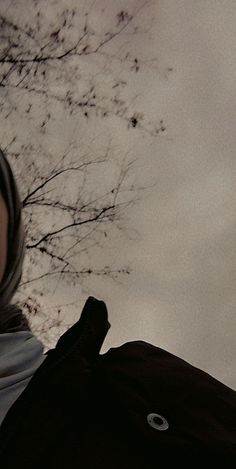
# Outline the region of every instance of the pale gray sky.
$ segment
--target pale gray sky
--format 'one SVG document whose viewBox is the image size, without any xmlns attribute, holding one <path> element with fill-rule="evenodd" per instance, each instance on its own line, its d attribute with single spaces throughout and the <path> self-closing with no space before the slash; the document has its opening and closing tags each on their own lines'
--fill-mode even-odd
<svg viewBox="0 0 236 469">
<path fill-rule="evenodd" d="M 236 345 L 235 341 L 236 321 L 235 311 L 236 301 L 236 234 L 235 211 L 236 204 L 235 183 L 236 170 L 235 149 L 236 140 L 235 125 L 236 83 L 235 40 L 236 4 L 234 0 L 158 0 L 142 14 L 140 20 L 144 28 L 152 20 L 152 29 L 148 34 L 135 37 L 127 35 L 129 50 L 136 54 L 140 62 L 140 71 L 127 88 L 127 97 L 139 94 L 133 107 L 145 113 L 147 121 L 163 119 L 167 130 L 154 140 L 145 132 L 126 132 L 122 123 L 112 118 L 102 123 L 95 120 L 88 128 L 74 118 L 73 125 L 59 120 L 48 137 L 48 146 L 55 149 L 78 132 L 78 125 L 85 144 L 90 135 L 112 136 L 112 142 L 118 146 L 120 152 L 132 149 L 132 154 L 137 157 L 136 178 L 139 183 L 158 182 L 148 197 L 127 213 L 130 226 L 138 230 L 140 238 L 130 241 L 120 237 L 96 256 L 91 262 L 129 263 L 134 271 L 118 285 L 106 278 L 94 278 L 87 282 L 88 294 L 79 295 L 74 289 L 57 291 L 54 303 L 60 303 L 60 294 L 65 302 L 75 295 L 79 296 L 78 307 L 67 311 L 66 321 L 78 319 L 87 296 L 92 295 L 104 300 L 107 305 L 111 327 L 102 348 L 102 353 L 127 341 L 142 339 L 177 355 L 209 373 L 236 390 Z M 97 22 L 104 20 L 98 9 L 103 2 L 96 1 Z M 117 74 L 124 79 L 127 72 L 117 63 Z M 142 67 L 148 58 L 153 58 L 153 67 Z M 132 6 L 134 2 L 125 1 L 125 7 Z M 22 130 L 27 139 L 27 129 Z"/>
<path fill-rule="evenodd" d="M 148 50 L 158 58 L 160 74 L 150 73 L 147 83 L 143 82 L 143 105 L 151 114 L 163 117 L 167 127 L 167 138 L 163 135 L 154 145 L 149 146 L 147 141 L 136 143 L 141 166 L 140 177 L 153 178 L 154 174 L 159 182 L 150 198 L 130 213 L 130 219 L 134 227 L 138 229 L 143 238 L 138 242 L 116 247 L 117 257 L 132 261 L 133 275 L 125 279 L 122 287 L 107 286 L 101 281 L 94 282 L 94 293 L 106 300 L 109 310 L 111 327 L 102 351 L 114 345 L 140 338 L 170 351 L 208 372 L 236 390 L 236 345 L 235 341 L 236 323 L 235 309 L 236 301 L 236 229 L 235 216 L 236 198 L 235 187 L 236 165 L 235 154 L 236 140 L 235 125 L 236 83 L 235 40 L 236 6 L 235 1 L 172 1 L 164 0 L 156 2 L 155 15 L 156 25 L 153 29 L 149 44 L 142 41 L 138 44 L 139 54 L 145 56 Z M 164 81 L 164 69 L 168 66 L 173 67 L 173 73 Z"/>
</svg>

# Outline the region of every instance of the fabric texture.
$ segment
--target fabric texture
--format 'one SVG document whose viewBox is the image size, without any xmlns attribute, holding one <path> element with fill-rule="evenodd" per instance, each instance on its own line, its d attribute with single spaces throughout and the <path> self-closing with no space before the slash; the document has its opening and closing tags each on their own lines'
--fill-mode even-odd
<svg viewBox="0 0 236 469">
<path fill-rule="evenodd" d="M 0 191 L 7 206 L 9 219 L 8 228 L 8 240 L 7 259 L 5 271 L 0 286 L 0 334 L 2 333 L 26 330 L 30 330 L 30 326 L 28 321 L 21 308 L 15 304 L 11 304 L 12 297 L 16 291 L 22 276 L 22 270 L 25 252 L 25 247 L 24 243 L 25 235 L 21 212 L 22 206 L 20 199 L 19 192 L 9 163 L 6 157 L 0 149 Z"/>
<path fill-rule="evenodd" d="M 105 303 L 89 297 L 77 322 L 60 337 L 55 348 L 50 350 L 45 361 L 40 365 L 24 391 L 9 410 L 0 428 L 0 460 L 2 469 L 22 468 L 26 469 L 53 468 L 61 469 L 86 467 L 86 469 L 149 469 L 163 467 L 206 468 L 210 467 L 231 468 L 235 466 L 236 456 L 236 392 L 207 373 L 166 351 L 144 341 L 133 341 L 110 349 L 104 354 L 98 354 L 110 326 Z"/>
<path fill-rule="evenodd" d="M 12 333 L 4 333 L 0 334 L 0 426 L 10 408 L 27 386 L 30 380 L 38 367 L 42 364 L 46 357 L 43 353 L 43 344 L 29 331 L 20 331 Z"/>
</svg>

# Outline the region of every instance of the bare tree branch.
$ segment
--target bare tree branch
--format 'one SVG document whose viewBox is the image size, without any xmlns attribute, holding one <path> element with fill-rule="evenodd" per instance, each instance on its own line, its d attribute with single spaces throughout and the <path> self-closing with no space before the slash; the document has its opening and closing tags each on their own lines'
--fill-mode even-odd
<svg viewBox="0 0 236 469">
<path fill-rule="evenodd" d="M 84 0 L 78 8 L 69 0 L 67 9 L 61 0 L 57 0 L 51 7 L 56 19 L 52 24 L 39 6 L 24 16 L 9 7 L 6 17 L 0 4 L 0 91 L 0 109 L 3 123 L 6 127 L 7 142 L 3 141 L 3 147 L 13 167 L 22 197 L 22 203 L 26 251 L 25 268 L 19 290 L 23 298 L 21 302 L 31 317 L 44 315 L 44 309 L 39 297 L 45 295 L 56 279 L 56 288 L 65 281 L 82 286 L 82 280 L 94 276 L 105 276 L 115 280 L 131 272 L 130 267 L 120 266 L 117 258 L 117 268 L 105 265 L 101 267 L 91 266 L 90 257 L 92 249 L 105 249 L 114 233 L 129 234 L 129 228 L 124 215 L 130 207 L 141 199 L 145 190 L 149 190 L 151 186 L 139 186 L 133 181 L 136 161 L 131 151 L 131 158 L 117 146 L 117 152 L 110 144 L 100 153 L 99 136 L 106 137 L 102 126 L 99 135 L 93 130 L 111 116 L 117 126 L 123 125 L 124 132 L 139 132 L 153 138 L 166 133 L 166 127 L 162 118 L 157 114 L 156 120 L 148 121 L 142 109 L 135 109 L 140 97 L 139 89 L 133 83 L 133 77 L 154 63 L 151 57 L 139 58 L 139 54 L 131 51 L 131 40 L 139 35 L 148 35 L 151 28 L 152 17 L 145 30 L 141 13 L 156 3 L 151 0 L 138 0 L 125 7 L 120 8 L 120 2 L 114 4 L 111 18 L 101 33 L 92 27 L 94 23 L 93 14 L 96 2 L 90 5 Z M 38 284 L 40 288 L 27 295 L 27 288 Z M 95 125 L 90 126 L 91 117 L 96 119 Z M 70 141 L 65 141 L 66 133 L 70 134 Z M 81 149 L 86 140 L 86 152 Z M 58 318 L 50 324 L 58 324 Z"/>
</svg>

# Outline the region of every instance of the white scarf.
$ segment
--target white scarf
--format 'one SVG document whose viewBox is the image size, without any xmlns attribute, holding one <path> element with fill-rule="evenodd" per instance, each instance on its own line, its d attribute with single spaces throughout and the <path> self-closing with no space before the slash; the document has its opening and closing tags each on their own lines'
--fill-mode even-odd
<svg viewBox="0 0 236 469">
<path fill-rule="evenodd" d="M 24 390 L 33 376 L 38 367 L 43 363 L 47 356 L 43 354 L 44 349 L 42 344 L 31 331 L 18 331 L 16 332 L 0 334 L 0 426 L 10 408 Z"/>
</svg>

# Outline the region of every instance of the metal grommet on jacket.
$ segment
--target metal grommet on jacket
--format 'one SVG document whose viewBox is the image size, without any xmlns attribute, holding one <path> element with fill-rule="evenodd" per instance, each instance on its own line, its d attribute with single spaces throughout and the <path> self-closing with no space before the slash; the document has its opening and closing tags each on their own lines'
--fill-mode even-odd
<svg viewBox="0 0 236 469">
<path fill-rule="evenodd" d="M 149 413 L 147 416 L 147 420 L 150 426 L 157 430 L 162 431 L 167 430 L 169 427 L 168 421 L 162 416 L 160 414 L 154 413 Z"/>
</svg>

